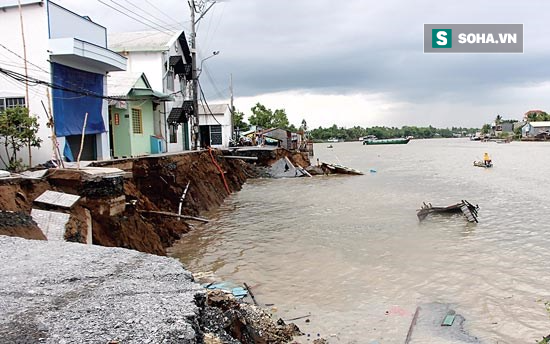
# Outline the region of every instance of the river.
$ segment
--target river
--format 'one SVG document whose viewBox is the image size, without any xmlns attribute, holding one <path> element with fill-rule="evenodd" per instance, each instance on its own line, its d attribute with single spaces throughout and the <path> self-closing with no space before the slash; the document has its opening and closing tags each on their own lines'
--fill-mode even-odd
<svg viewBox="0 0 550 344">
<path fill-rule="evenodd" d="M 404 343 L 416 306 L 435 302 L 449 304 L 465 318 L 464 329 L 484 343 L 533 343 L 550 333 L 550 318 L 543 303 L 550 300 L 550 191 L 547 186 L 550 173 L 550 144 L 530 142 L 495 143 L 470 141 L 466 139 L 435 139 L 431 140 L 413 140 L 407 145 L 364 146 L 359 142 L 333 143 L 330 149 L 327 144 L 315 144 L 315 160 L 338 163 L 364 171 L 364 176 L 333 175 L 310 178 L 249 180 L 240 191 L 230 196 L 219 209 L 205 215 L 212 220 L 183 237 L 169 252 L 192 271 L 209 274 L 217 279 L 249 284 L 260 304 L 274 304 L 275 316 L 287 319 L 309 315 L 309 323 L 302 318 L 294 321 L 306 335 L 298 340 L 308 342 L 320 336 L 332 343 Z M 479 224 L 468 223 L 462 215 L 432 216 L 420 223 L 415 212 L 425 201 L 439 207 L 453 204 L 463 199 L 479 205 Z M 491 169 L 473 167 L 472 162 L 481 159 L 485 151 L 491 155 L 495 166 Z M 416 337 L 411 343 L 440 343 Z"/>
</svg>

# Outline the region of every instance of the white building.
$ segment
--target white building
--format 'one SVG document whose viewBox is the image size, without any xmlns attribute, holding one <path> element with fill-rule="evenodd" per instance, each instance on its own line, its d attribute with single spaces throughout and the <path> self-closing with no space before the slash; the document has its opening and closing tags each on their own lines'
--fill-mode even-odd
<svg viewBox="0 0 550 344">
<path fill-rule="evenodd" d="M 90 18 L 81 16 L 48 0 L 35 1 L 21 0 L 28 71 L 28 76 L 50 84 L 29 87 L 29 99 L 26 99 L 25 84 L 5 76 L 0 77 L 0 106 L 8 107 L 17 104 L 28 106 L 31 114 L 36 116 L 40 125 L 39 135 L 43 140 L 41 149 L 34 150 L 32 164 L 42 163 L 53 158 L 53 144 L 51 140 L 51 129 L 47 127 L 47 117 L 44 108 L 48 109 L 47 91 L 50 93 L 56 132 L 61 153 L 70 161 L 79 154 L 85 115 L 88 112 L 84 145 L 81 156 L 82 160 L 110 159 L 108 127 L 108 102 L 103 98 L 106 93 L 106 74 L 110 71 L 126 70 L 126 59 L 107 48 L 107 39 L 106 28 L 94 22 Z M 24 53 L 19 9 L 17 0 L 0 0 L 0 29 L 3 33 L 0 37 L 0 68 L 24 74 Z"/>
<path fill-rule="evenodd" d="M 128 58 L 128 71 L 134 73 L 145 73 L 153 89 L 166 94 L 173 94 L 176 100 L 165 102 L 154 110 L 155 135 L 163 138 L 165 145 L 164 151 L 173 152 L 189 150 L 191 141 L 189 120 L 190 102 L 184 102 L 185 99 L 191 99 L 191 95 L 187 91 L 189 82 L 192 76 L 191 59 L 190 50 L 183 31 L 169 33 L 154 31 L 135 32 L 109 34 L 109 48 Z"/>
<path fill-rule="evenodd" d="M 213 148 L 227 148 L 231 139 L 233 130 L 232 129 L 232 122 L 230 106 L 227 104 L 214 104 L 206 106 L 204 105 L 199 105 L 199 123 L 200 143 L 201 147 L 205 147 L 209 146 Z"/>
</svg>

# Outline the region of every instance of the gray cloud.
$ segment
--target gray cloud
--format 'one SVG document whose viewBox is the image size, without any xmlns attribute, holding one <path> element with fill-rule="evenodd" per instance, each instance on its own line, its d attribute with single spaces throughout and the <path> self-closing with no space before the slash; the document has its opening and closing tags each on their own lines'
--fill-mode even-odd
<svg viewBox="0 0 550 344">
<path fill-rule="evenodd" d="M 512 88 L 528 88 L 550 80 L 550 65 L 547 61 L 550 53 L 550 28 L 546 24 L 546 14 L 550 12 L 550 4 L 545 1 L 462 1 L 373 1 L 351 0 L 340 2 L 324 0 L 301 1 L 289 0 L 234 0 L 217 3 L 201 21 L 198 32 L 199 53 L 203 58 L 215 50 L 221 51 L 220 55 L 205 63 L 210 78 L 201 77 L 206 94 L 219 94 L 213 90 L 226 89 L 230 72 L 233 76 L 237 96 L 248 96 L 297 89 L 323 94 L 384 93 L 390 101 L 405 102 L 422 107 L 434 103 L 461 104 L 460 108 L 494 104 L 508 104 L 511 96 L 505 90 Z M 435 55 L 422 53 L 422 31 L 424 23 L 525 23 L 525 54 L 478 55 Z M 112 31 L 134 30 L 148 28 L 116 13 L 110 13 L 99 2 L 71 2 L 67 0 L 58 2 L 80 13 L 88 13 Z M 188 21 L 187 2 L 170 0 L 154 3 L 172 16 Z M 523 93 L 525 98 L 516 98 L 517 103 L 525 107 L 535 100 Z M 152 11 L 144 0 L 137 0 L 136 4 Z"/>
</svg>

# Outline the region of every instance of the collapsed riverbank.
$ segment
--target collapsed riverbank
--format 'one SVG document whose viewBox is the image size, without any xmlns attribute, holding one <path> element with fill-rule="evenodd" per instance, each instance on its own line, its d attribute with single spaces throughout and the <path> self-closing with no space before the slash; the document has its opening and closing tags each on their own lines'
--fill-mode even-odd
<svg viewBox="0 0 550 344">
<path fill-rule="evenodd" d="M 46 190 L 51 190 L 81 196 L 70 210 L 61 209 L 71 216 L 65 230 L 65 240 L 75 242 L 91 242 L 95 245 L 127 248 L 158 255 L 166 255 L 166 248 L 191 228 L 189 222 L 180 220 L 177 214 L 197 218 L 202 212 L 217 208 L 229 194 L 238 191 L 250 176 L 256 176 L 254 166 L 237 159 L 226 159 L 221 150 L 212 150 L 98 162 L 81 169 L 47 169 L 42 176 L 29 178 L 17 176 L 0 180 L 0 210 L 14 212 L 9 215 L 0 217 L 0 234 L 35 239 L 45 239 L 39 229 L 29 220 L 26 226 L 18 225 L 16 229 L 11 221 L 15 216 L 25 218 L 37 204 L 33 201 Z M 307 155 L 279 149 L 266 152 L 258 151 L 259 158 L 255 165 L 266 166 L 283 156 L 303 162 Z M 51 206 L 41 207 L 49 211 Z"/>
<path fill-rule="evenodd" d="M 299 331 L 291 325 L 274 323 L 268 314 L 253 306 L 225 301 L 213 308 L 209 304 L 204 289 L 194 282 L 192 276 L 174 259 L 141 254 L 135 250 L 159 256 L 166 255 L 166 248 L 192 228 L 189 222 L 179 220 L 179 213 L 187 219 L 196 218 L 203 212 L 218 207 L 229 194 L 239 190 L 249 177 L 257 175 L 255 167 L 238 159 L 225 159 L 222 151 L 200 151 L 103 162 L 80 169 L 50 169 L 38 171 L 31 175 L 17 176 L 0 180 L 0 262 L 5 268 L 0 270 L 4 284 L 0 284 L 0 312 L 7 315 L 0 324 L 0 336 L 23 342 L 43 341 L 48 343 L 97 341 L 140 343 L 144 342 L 213 343 L 225 342 L 244 343 L 263 342 L 286 343 Z M 46 237 L 29 214 L 36 207 L 46 210 L 53 210 L 68 215 L 64 240 L 118 248 L 104 248 L 60 242 L 39 242 Z M 310 163 L 305 154 L 276 149 L 259 154 L 256 165 L 268 165 L 284 156 L 299 164 Z M 54 191 L 79 196 L 78 201 L 68 208 L 34 202 L 44 191 Z M 1 235 L 13 236 L 36 240 L 10 239 Z"/>
</svg>

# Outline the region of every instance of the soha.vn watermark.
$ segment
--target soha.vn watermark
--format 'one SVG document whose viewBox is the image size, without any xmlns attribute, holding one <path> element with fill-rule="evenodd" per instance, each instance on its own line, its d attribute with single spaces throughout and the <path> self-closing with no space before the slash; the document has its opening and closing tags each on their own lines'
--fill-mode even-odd
<svg viewBox="0 0 550 344">
<path fill-rule="evenodd" d="M 523 24 L 424 24 L 424 53 L 523 53 Z"/>
</svg>

